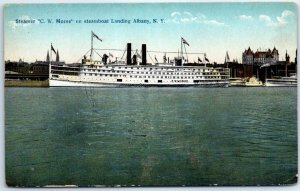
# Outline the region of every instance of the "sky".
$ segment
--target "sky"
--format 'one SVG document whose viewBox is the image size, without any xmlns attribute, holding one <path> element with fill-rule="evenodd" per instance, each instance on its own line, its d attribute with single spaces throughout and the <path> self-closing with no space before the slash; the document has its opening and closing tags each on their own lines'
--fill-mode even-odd
<svg viewBox="0 0 300 191">
<path fill-rule="evenodd" d="M 126 50 L 126 43 L 131 42 L 133 50 L 140 50 L 142 44 L 147 44 L 147 51 L 161 51 L 162 53 L 150 52 L 148 58 L 148 62 L 152 62 L 155 57 L 161 62 L 165 52 L 178 52 L 181 48 L 181 36 L 185 39 L 189 46 L 185 45 L 187 53 L 206 53 L 208 60 L 223 64 L 227 50 L 231 60 L 236 59 L 241 63 L 243 51 L 250 46 L 255 51 L 275 48 L 279 49 L 279 59 L 283 61 L 286 51 L 294 59 L 297 46 L 297 5 L 293 3 L 255 3 L 250 3 L 186 3 L 118 4 L 12 4 L 4 6 L 4 59 L 14 61 L 21 59 L 28 62 L 33 62 L 37 60 L 44 60 L 52 42 L 54 48 L 59 51 L 60 58 L 68 63 L 78 62 L 91 46 L 91 31 L 101 38 L 102 42 L 94 38 L 93 48 Z M 98 50 L 98 54 L 110 53 L 119 58 L 123 56 L 123 51 Z M 86 19 L 93 20 L 109 20 L 109 23 L 99 23 L 93 24 L 75 23 Z M 188 54 L 189 61 L 195 61 L 203 54 Z M 122 20 L 130 20 L 131 24 L 123 23 L 111 23 L 111 19 Z M 133 19 L 149 20 L 152 24 L 138 23 L 133 23 Z M 23 20 L 31 20 L 35 22 L 31 24 L 17 23 L 16 19 Z M 56 23 L 56 19 L 68 20 L 72 18 L 72 23 Z M 167 57 L 173 58 L 177 53 L 166 53 Z M 152 23 L 153 19 L 157 19 L 158 23 Z M 99 59 L 98 55 L 94 53 L 95 59 Z M 47 23 L 48 19 L 52 19 L 52 23 Z M 46 23 L 39 23 L 42 19 Z M 56 58 L 53 53 L 52 59 Z"/>
</svg>

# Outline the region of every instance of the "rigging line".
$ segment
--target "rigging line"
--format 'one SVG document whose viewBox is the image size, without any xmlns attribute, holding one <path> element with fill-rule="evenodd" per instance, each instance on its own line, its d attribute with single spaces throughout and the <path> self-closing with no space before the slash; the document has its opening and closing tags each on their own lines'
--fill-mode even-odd
<svg viewBox="0 0 300 191">
<path fill-rule="evenodd" d="M 127 49 L 125 49 L 121 58 L 121 60 L 122 60 L 125 54 L 126 50 Z"/>
<path fill-rule="evenodd" d="M 83 57 L 83 56 L 87 55 L 90 51 L 90 48 L 85 54 L 78 59 L 76 63 L 80 63 L 79 62 Z"/>
<path fill-rule="evenodd" d="M 99 48 L 95 49 L 94 47 L 94 50 L 106 50 L 119 51 L 124 51 L 124 49 L 101 49 Z"/>
<path fill-rule="evenodd" d="M 149 51 L 149 50 L 146 52 L 160 53 L 176 53 L 177 55 L 178 51 L 177 52 L 173 52 L 161 51 Z M 206 54 L 204 53 L 186 53 L 189 54 Z"/>
<path fill-rule="evenodd" d="M 146 52 L 161 53 L 177 53 L 179 52 L 167 51 L 155 51 L 149 50 Z M 95 48 L 92 50 L 106 50 L 121 51 L 125 51 L 126 53 L 126 49 L 99 49 L 101 48 L 95 49 Z M 189 54 L 206 54 L 201 52 L 200 52 L 198 53 L 186 53 Z M 133 52 L 136 50 L 131 50 Z"/>
<path fill-rule="evenodd" d="M 152 61 L 152 63 L 155 63 L 152 58 L 148 51 L 147 50 L 148 55 Z"/>
<path fill-rule="evenodd" d="M 95 51 L 98 55 L 98 57 L 99 55 L 102 60 L 102 56 L 96 51 Z"/>
</svg>

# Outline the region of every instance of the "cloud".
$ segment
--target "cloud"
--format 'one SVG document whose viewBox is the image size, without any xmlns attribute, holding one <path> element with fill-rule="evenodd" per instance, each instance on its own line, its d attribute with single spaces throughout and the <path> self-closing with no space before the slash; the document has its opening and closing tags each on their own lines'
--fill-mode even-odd
<svg viewBox="0 0 300 191">
<path fill-rule="evenodd" d="M 287 21 L 291 16 L 292 18 L 295 14 L 291 11 L 287 10 L 284 10 L 281 15 L 280 17 L 277 17 L 278 25 L 280 26 L 284 26 L 289 22 Z"/>
<path fill-rule="evenodd" d="M 182 12 L 175 12 L 171 13 L 171 18 L 166 20 L 168 21 L 166 22 L 181 23 L 185 24 L 192 23 L 204 24 L 212 26 L 222 27 L 229 26 L 225 24 L 225 23 L 217 21 L 218 20 L 209 19 L 203 14 L 200 13 L 195 16 L 189 12 L 186 11 Z"/>
<path fill-rule="evenodd" d="M 206 20 L 204 21 L 203 22 L 203 23 L 209 25 L 222 27 L 223 26 L 229 26 L 224 24 L 226 23 L 219 22 L 215 20 Z"/>
<path fill-rule="evenodd" d="M 263 22 L 263 24 L 264 22 L 266 26 L 275 26 L 276 24 L 276 23 L 272 21 L 272 20 L 269 16 L 265 15 L 260 15 L 259 18 L 259 20 Z"/>
<path fill-rule="evenodd" d="M 184 13 L 178 12 L 175 12 L 171 13 L 172 20 L 171 18 L 170 20 L 171 22 L 180 23 L 188 23 L 192 22 L 197 18 L 193 17 L 193 15 L 189 12 L 182 12 Z"/>
<path fill-rule="evenodd" d="M 179 12 L 173 12 L 172 14 L 171 12 L 171 17 L 181 16 L 180 15 L 182 14 Z"/>
<path fill-rule="evenodd" d="M 240 15 L 239 18 L 241 20 L 253 20 L 253 17 L 249 15 Z"/>
<path fill-rule="evenodd" d="M 28 27 L 34 24 L 38 24 L 39 23 L 37 19 L 33 19 L 26 15 L 24 15 L 15 20 L 11 21 L 8 22 L 10 27 L 13 29 L 14 32 L 17 28 L 23 28 Z M 27 22 L 17 22 L 17 20 L 20 21 L 31 21 L 35 23 Z"/>
<path fill-rule="evenodd" d="M 281 16 L 276 17 L 276 21 L 273 21 L 271 17 L 267 15 L 261 15 L 259 16 L 259 20 L 265 24 L 266 26 L 273 27 L 283 27 L 287 25 L 289 20 L 295 15 L 293 12 L 288 10 L 284 10 L 281 14 Z"/>
</svg>

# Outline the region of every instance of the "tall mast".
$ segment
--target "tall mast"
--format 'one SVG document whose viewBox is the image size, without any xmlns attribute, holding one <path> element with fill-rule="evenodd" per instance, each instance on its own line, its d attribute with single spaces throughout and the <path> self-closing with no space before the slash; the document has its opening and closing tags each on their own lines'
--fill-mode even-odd
<svg viewBox="0 0 300 191">
<path fill-rule="evenodd" d="M 93 58 L 93 33 L 91 30 L 91 48 L 90 59 L 92 62 Z"/>
<path fill-rule="evenodd" d="M 52 79 L 51 78 L 51 67 L 52 53 L 52 44 L 51 42 L 50 53 L 49 66 L 49 79 L 48 80 Z"/>
<path fill-rule="evenodd" d="M 186 50 L 186 46 L 184 45 L 183 45 L 185 50 L 186 55 L 186 59 L 188 63 L 188 55 Z"/>
<path fill-rule="evenodd" d="M 205 69 L 206 67 L 206 53 L 204 53 L 204 59 Z"/>
<path fill-rule="evenodd" d="M 181 36 L 181 54 L 182 64 L 183 62 L 183 38 Z"/>
</svg>

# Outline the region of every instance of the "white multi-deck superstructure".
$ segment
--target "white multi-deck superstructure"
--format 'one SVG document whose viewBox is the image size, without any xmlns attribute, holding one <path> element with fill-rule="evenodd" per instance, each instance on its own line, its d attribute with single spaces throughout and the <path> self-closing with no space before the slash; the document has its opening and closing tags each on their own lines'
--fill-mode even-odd
<svg viewBox="0 0 300 191">
<path fill-rule="evenodd" d="M 168 86 L 172 87 L 179 86 L 193 86 L 216 87 L 228 87 L 229 81 L 229 70 L 226 68 L 217 68 L 202 66 L 195 64 L 183 64 L 184 60 L 179 57 L 175 58 L 176 62 L 172 63 L 150 64 L 146 64 L 146 48 L 144 44 L 142 47 L 142 63 L 132 62 L 131 55 L 131 43 L 127 47 L 127 63 L 120 61 L 113 63 L 107 63 L 105 59 L 101 61 L 95 62 L 90 59 L 84 58 L 80 64 L 70 64 L 72 65 L 65 64 L 61 65 L 51 64 L 50 67 L 49 86 L 84 86 L 107 87 L 136 86 Z"/>
<path fill-rule="evenodd" d="M 190 66 L 163 66 L 155 65 L 157 66 L 148 65 L 144 66 L 126 65 L 87 65 L 83 64 L 78 66 L 69 66 L 65 65 L 61 66 L 51 66 L 50 82 L 50 86 L 203 86 L 228 87 L 228 71 L 224 68 L 214 68 Z"/>
<path fill-rule="evenodd" d="M 272 87 L 276 87 L 283 86 L 288 87 L 292 86 L 297 87 L 297 78 L 296 74 L 293 74 L 289 77 L 283 77 L 275 79 L 266 79 L 266 81 L 265 86 Z"/>
</svg>

